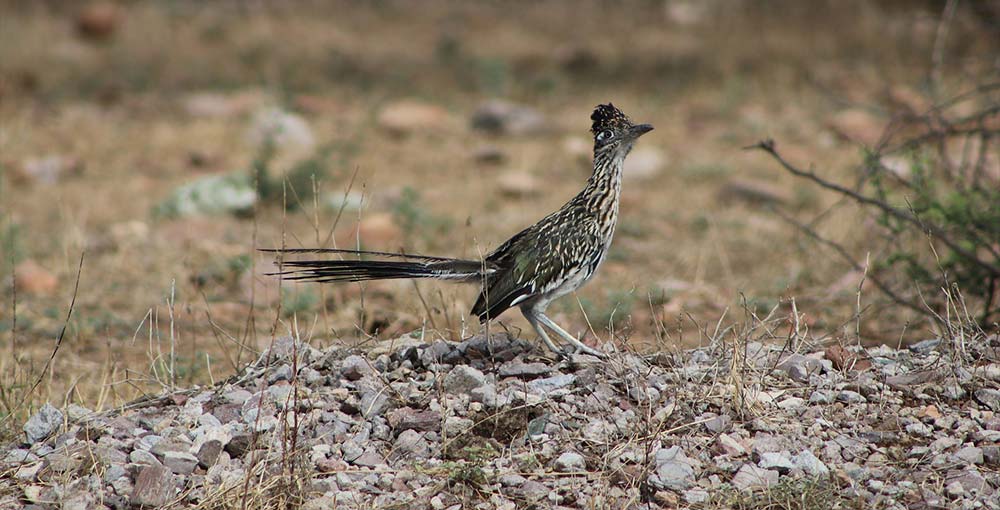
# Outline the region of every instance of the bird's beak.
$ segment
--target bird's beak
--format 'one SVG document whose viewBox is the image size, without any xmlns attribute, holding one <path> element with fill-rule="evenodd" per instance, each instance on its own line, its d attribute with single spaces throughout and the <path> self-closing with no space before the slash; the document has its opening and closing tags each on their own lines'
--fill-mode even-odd
<svg viewBox="0 0 1000 510">
<path fill-rule="evenodd" d="M 646 133 L 654 129 L 652 125 L 648 124 L 640 124 L 631 127 L 630 131 L 632 139 L 636 139 Z"/>
</svg>

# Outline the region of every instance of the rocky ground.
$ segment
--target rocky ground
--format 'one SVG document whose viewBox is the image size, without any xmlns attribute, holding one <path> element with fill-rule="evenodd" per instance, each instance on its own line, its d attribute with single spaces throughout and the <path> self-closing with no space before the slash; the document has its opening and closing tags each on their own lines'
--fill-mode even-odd
<svg viewBox="0 0 1000 510">
<path fill-rule="evenodd" d="M 41 508 L 231 507 L 302 506 L 306 508 L 877 508 L 1000 508 L 1000 338 L 929 340 L 905 349 L 839 347 L 795 353 L 787 346 L 749 343 L 726 344 L 651 357 L 615 352 L 606 362 L 581 354 L 556 363 L 525 341 L 496 333 L 453 344 L 404 337 L 361 352 L 338 348 L 323 351 L 283 338 L 241 374 L 217 386 L 167 393 L 103 414 L 72 405 L 62 410 L 46 404 L 24 426 L 23 441 L 0 449 L 0 508 Z"/>
</svg>

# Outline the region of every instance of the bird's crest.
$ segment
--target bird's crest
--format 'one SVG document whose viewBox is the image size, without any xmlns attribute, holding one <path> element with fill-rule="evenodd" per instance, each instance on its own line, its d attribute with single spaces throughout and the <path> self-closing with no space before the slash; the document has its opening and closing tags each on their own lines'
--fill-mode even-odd
<svg viewBox="0 0 1000 510">
<path fill-rule="evenodd" d="M 632 123 L 628 116 L 609 102 L 608 104 L 601 104 L 596 107 L 590 117 L 593 121 L 592 128 L 592 132 L 596 133 L 608 129 L 618 129 L 631 126 Z"/>
</svg>

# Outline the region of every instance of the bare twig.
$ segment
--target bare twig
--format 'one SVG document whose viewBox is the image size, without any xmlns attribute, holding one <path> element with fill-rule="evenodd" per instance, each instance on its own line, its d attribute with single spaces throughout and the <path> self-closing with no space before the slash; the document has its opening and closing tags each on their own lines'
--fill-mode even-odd
<svg viewBox="0 0 1000 510">
<path fill-rule="evenodd" d="M 784 168 L 794 175 L 808 179 L 824 188 L 831 190 L 848 197 L 863 205 L 872 206 L 895 218 L 914 225 L 944 243 L 947 247 L 973 264 L 981 268 L 991 275 L 1000 277 L 1000 268 L 978 258 L 975 253 L 961 246 L 950 238 L 941 227 L 926 221 L 877 199 L 872 198 L 822 178 L 812 171 L 800 169 L 791 164 L 778 153 L 773 140 L 767 139 L 744 149 L 758 149 L 768 153 Z"/>
</svg>

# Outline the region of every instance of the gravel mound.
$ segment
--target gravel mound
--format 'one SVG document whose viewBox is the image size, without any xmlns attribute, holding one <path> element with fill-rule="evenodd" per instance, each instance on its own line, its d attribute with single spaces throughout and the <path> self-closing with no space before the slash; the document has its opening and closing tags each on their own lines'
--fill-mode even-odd
<svg viewBox="0 0 1000 510">
<path fill-rule="evenodd" d="M 1000 341 L 995 336 L 972 345 L 934 339 L 904 349 L 835 347 L 808 353 L 765 344 L 724 345 L 655 356 L 615 353 L 605 362 L 583 354 L 554 362 L 531 343 L 502 334 L 475 337 L 458 344 L 399 338 L 362 352 L 337 347 L 322 351 L 284 337 L 240 374 L 219 385 L 146 398 L 112 412 L 93 413 L 78 406 L 44 406 L 24 426 L 23 442 L 0 447 L 0 508 L 221 508 L 252 507 L 461 509 L 594 508 L 764 508 L 765 500 L 816 501 L 816 508 L 1000 508 Z"/>
</svg>

